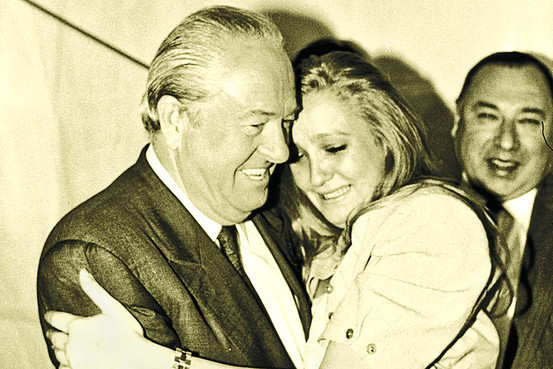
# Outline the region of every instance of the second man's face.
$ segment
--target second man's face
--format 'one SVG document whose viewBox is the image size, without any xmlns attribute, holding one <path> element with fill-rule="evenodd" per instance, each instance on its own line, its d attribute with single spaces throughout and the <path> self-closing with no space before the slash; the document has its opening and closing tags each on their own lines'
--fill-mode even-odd
<svg viewBox="0 0 553 369">
<path fill-rule="evenodd" d="M 503 201 L 521 196 L 535 187 L 551 169 L 553 154 L 544 140 L 544 135 L 550 142 L 553 137 L 553 104 L 550 89 L 541 71 L 534 65 L 515 67 L 491 64 L 483 67 L 475 75 L 459 108 L 460 121 L 454 135 L 457 153 L 464 170 L 473 184 L 485 188 Z"/>
<path fill-rule="evenodd" d="M 286 139 L 286 119 L 292 119 L 297 109 L 294 88 L 294 78 L 289 60 L 283 51 L 259 41 L 245 41 L 240 39 L 228 41 L 225 52 L 225 66 L 217 73 L 216 92 L 200 105 L 197 127 L 183 134 L 182 149 L 177 164 L 190 200 L 205 214 L 221 224 L 234 224 L 242 221 L 254 210 L 262 206 L 267 198 L 268 182 L 276 164 L 286 161 L 289 155 Z"/>
</svg>

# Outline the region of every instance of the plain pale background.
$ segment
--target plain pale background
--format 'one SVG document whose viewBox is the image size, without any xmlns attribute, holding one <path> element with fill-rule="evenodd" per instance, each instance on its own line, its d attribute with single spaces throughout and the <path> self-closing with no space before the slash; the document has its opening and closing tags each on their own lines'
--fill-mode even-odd
<svg viewBox="0 0 553 369">
<path fill-rule="evenodd" d="M 140 149 L 147 140 L 137 113 L 146 78 L 146 70 L 54 20 L 20 0 L 1 0 L 0 5 L 0 350 L 0 368 L 50 368 L 37 319 L 35 289 L 38 258 L 47 234 L 63 214 L 104 187 L 136 160 Z M 270 13 L 283 31 L 291 54 L 319 37 L 333 37 L 353 41 L 381 66 L 415 103 L 415 108 L 433 128 L 434 138 L 444 140 L 448 138 L 453 102 L 470 67 L 488 53 L 503 50 L 535 51 L 553 57 L 553 0 L 475 0 L 457 1 L 435 0 L 255 0 L 233 1 L 173 0 L 148 1 L 138 0 L 40 0 L 39 4 L 148 64 L 161 41 L 184 16 L 206 5 L 227 4 Z M 445 141 L 438 145 L 446 163 L 452 159 L 450 149 Z"/>
</svg>

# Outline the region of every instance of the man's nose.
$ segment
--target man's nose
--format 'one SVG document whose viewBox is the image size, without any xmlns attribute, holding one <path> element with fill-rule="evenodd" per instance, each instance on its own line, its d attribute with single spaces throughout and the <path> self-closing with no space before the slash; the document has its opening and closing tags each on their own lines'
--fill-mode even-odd
<svg viewBox="0 0 553 369">
<path fill-rule="evenodd" d="M 504 150 L 517 150 L 519 147 L 519 138 L 517 130 L 517 125 L 515 120 L 511 119 L 504 118 L 498 127 L 494 140 L 495 144 L 500 147 Z"/>
<path fill-rule="evenodd" d="M 265 157 L 267 161 L 274 163 L 282 163 L 288 160 L 289 154 L 286 133 L 281 123 L 277 124 L 267 124 L 264 130 L 263 141 L 257 150 Z"/>
</svg>

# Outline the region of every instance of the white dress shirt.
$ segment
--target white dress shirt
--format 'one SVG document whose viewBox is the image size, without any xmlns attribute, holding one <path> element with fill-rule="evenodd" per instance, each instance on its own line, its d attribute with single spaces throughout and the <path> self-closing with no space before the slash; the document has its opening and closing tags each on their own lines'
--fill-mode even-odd
<svg viewBox="0 0 553 369">
<path fill-rule="evenodd" d="M 525 194 L 517 198 L 505 201 L 503 204 L 504 209 L 507 210 L 516 221 L 516 227 L 519 233 L 519 242 L 518 249 L 513 249 L 512 245 L 509 245 L 509 252 L 513 254 L 511 258 L 521 261 L 524 253 L 531 216 L 537 192 L 536 187 Z M 515 310 L 516 302 L 516 293 L 518 285 L 518 280 L 515 282 L 513 281 L 514 296 L 513 301 L 508 311 L 507 316 L 512 319 Z M 517 271 L 521 268 L 517 267 Z"/>
<path fill-rule="evenodd" d="M 513 298 L 505 316 L 498 318 L 495 322 L 502 344 L 497 366 L 498 369 L 502 367 L 511 326 L 511 322 L 515 312 L 517 300 L 517 294 L 519 278 L 523 256 L 527 239 L 527 234 L 529 227 L 537 190 L 536 188 L 517 198 L 505 201 L 502 205 L 505 210 L 514 218 L 513 228 L 518 232 L 518 242 L 512 242 L 507 244 L 509 251 L 511 260 L 515 260 L 517 264 L 508 267 L 508 276 L 510 271 L 515 271 L 516 277 L 510 277 L 513 289 Z"/>
<path fill-rule="evenodd" d="M 255 225 L 250 219 L 242 223 L 236 225 L 238 233 L 238 241 L 244 269 L 261 300 L 284 346 L 297 369 L 303 368 L 303 359 L 302 355 L 305 344 L 305 337 L 302 324 L 294 297 L 281 271 Z M 153 171 L 186 208 L 213 241 L 218 245 L 217 238 L 222 226 L 204 215 L 191 201 L 170 175 L 160 162 L 151 144 L 146 151 L 146 158 Z"/>
<path fill-rule="evenodd" d="M 536 187 L 525 194 L 517 198 L 505 201 L 503 206 L 515 219 L 520 226 L 520 239 L 522 247 L 520 251 L 520 257 L 522 257 L 524 250 L 524 245 L 526 244 L 527 234 L 529 227 L 533 208 L 537 191 Z"/>
</svg>

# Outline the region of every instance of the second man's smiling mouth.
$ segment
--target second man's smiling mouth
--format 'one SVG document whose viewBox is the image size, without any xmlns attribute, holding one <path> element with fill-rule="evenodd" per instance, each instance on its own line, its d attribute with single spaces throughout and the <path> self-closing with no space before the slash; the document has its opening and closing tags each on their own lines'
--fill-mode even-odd
<svg viewBox="0 0 553 369">
<path fill-rule="evenodd" d="M 519 162 L 511 160 L 505 160 L 497 158 L 488 159 L 488 165 L 492 171 L 493 171 L 499 176 L 506 176 L 512 173 L 518 169 L 521 165 Z"/>
</svg>

